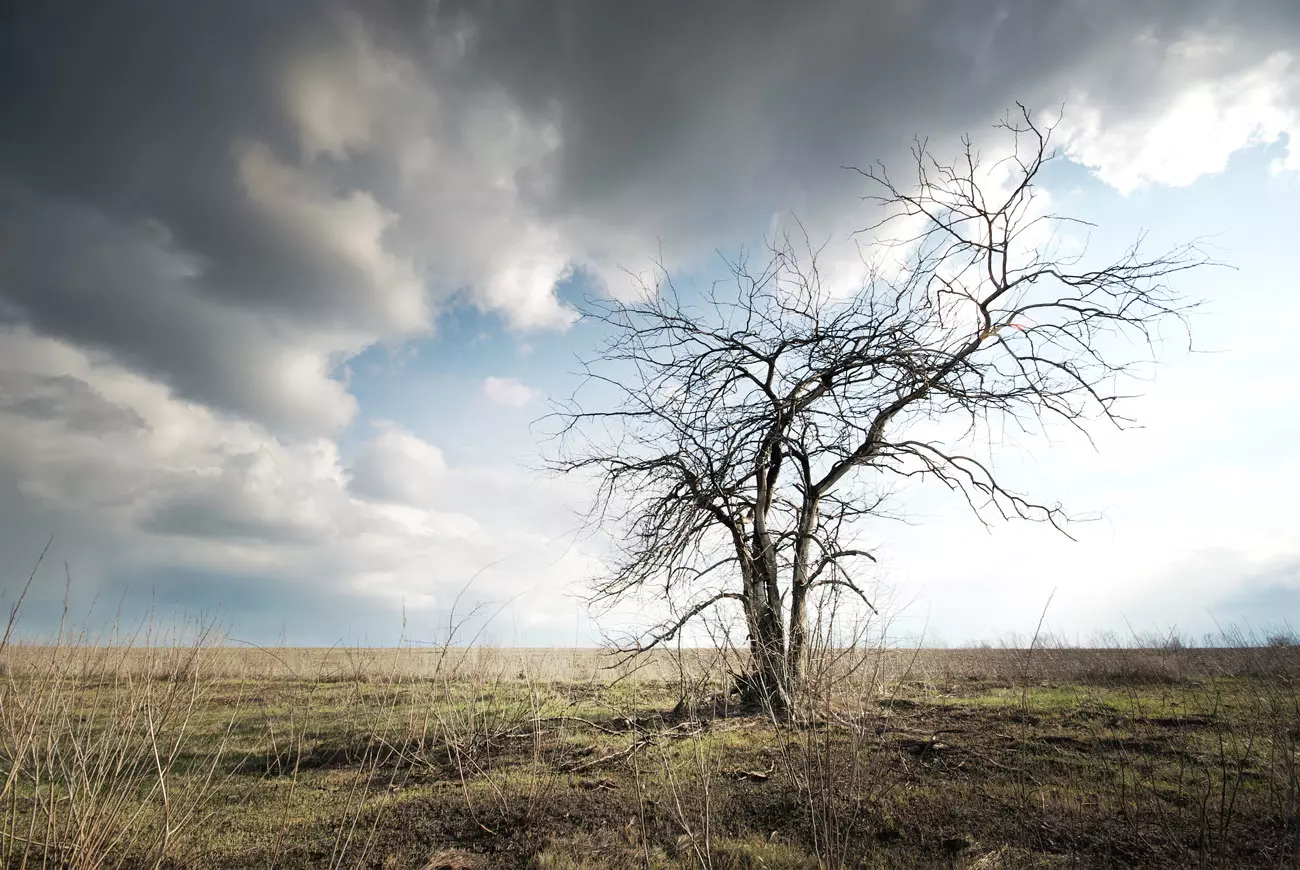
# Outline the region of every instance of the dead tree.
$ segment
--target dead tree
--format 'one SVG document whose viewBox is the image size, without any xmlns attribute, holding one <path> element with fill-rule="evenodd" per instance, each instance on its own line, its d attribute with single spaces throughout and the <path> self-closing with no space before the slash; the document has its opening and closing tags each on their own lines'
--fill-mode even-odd
<svg viewBox="0 0 1300 870">
<path fill-rule="evenodd" d="M 849 594 L 873 608 L 860 571 L 874 556 L 859 543 L 865 521 L 880 515 L 888 497 L 903 483 L 938 481 L 962 496 L 977 516 L 1042 520 L 1063 531 L 1069 518 L 1061 508 L 1004 487 L 989 464 L 961 449 L 966 438 L 936 439 L 934 426 L 960 421 L 968 435 L 995 424 L 1029 430 L 1055 419 L 1086 433 L 1097 422 L 1125 427 L 1119 381 L 1158 344 L 1158 327 L 1168 320 L 1183 328 L 1189 304 L 1167 284 L 1169 277 L 1209 262 L 1193 244 L 1148 258 L 1136 243 L 1115 260 L 1085 268 L 1083 255 L 1053 256 L 1053 226 L 1083 224 L 1035 209 L 1035 181 L 1052 157 L 1051 132 L 1022 108 L 998 125 L 1013 153 L 987 174 L 968 138 L 957 162 L 940 162 L 919 142 L 914 149 L 915 173 L 904 186 L 879 166 L 858 171 L 881 218 L 865 230 L 894 262 L 878 256 L 855 292 L 838 294 L 823 286 L 814 246 L 778 239 L 758 269 L 744 256 L 729 264 L 736 283 L 686 298 L 666 275 L 631 301 L 590 300 L 584 317 L 601 325 L 607 337 L 585 368 L 586 384 L 556 414 L 562 425 L 555 468 L 598 480 L 594 520 L 616 526 L 620 551 L 593 591 L 596 601 L 612 602 L 659 589 L 677 614 L 625 645 L 632 654 L 667 643 L 700 615 L 727 602 L 740 610 L 748 630 L 751 700 L 788 712 L 805 667 L 810 599 L 826 589 Z M 883 243 L 891 226 L 908 230 Z"/>
</svg>

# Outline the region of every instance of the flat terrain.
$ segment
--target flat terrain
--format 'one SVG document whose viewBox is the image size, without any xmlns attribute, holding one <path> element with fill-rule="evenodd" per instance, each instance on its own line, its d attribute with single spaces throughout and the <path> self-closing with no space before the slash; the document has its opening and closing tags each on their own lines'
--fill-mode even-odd
<svg viewBox="0 0 1300 870">
<path fill-rule="evenodd" d="M 1213 650 L 961 650 L 859 654 L 825 669 L 805 715 L 792 724 L 728 707 L 724 661 L 703 651 L 618 671 L 596 652 L 548 650 L 115 650 L 11 646 L 0 655 L 6 679 L 0 691 L 3 861 L 7 866 L 484 868 L 717 867 L 1300 867 L 1300 653 L 1294 648 Z"/>
</svg>

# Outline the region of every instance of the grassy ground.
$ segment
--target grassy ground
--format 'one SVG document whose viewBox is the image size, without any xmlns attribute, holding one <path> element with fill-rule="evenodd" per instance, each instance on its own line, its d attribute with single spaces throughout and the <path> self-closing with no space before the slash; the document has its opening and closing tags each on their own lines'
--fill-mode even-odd
<svg viewBox="0 0 1300 870">
<path fill-rule="evenodd" d="M 582 679 L 508 655 L 414 667 L 390 651 L 349 651 L 332 670 L 281 656 L 280 669 L 234 668 L 230 650 L 175 650 L 147 655 L 10 647 L 0 701 L 1 849 L 7 866 L 476 868 L 481 867 L 1300 867 L 1300 664 L 1294 650 L 1177 653 L 1112 651 L 1102 669 L 1088 650 L 1037 659 L 1020 651 L 989 651 L 981 664 L 964 651 L 927 653 L 837 673 L 804 720 L 792 725 L 727 709 L 719 680 L 698 665 L 686 683 L 653 670 L 616 681 L 582 663 Z"/>
</svg>

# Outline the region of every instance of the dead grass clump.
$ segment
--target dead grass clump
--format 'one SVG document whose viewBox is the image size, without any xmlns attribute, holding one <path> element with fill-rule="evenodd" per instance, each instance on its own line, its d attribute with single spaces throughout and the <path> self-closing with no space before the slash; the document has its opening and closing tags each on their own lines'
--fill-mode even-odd
<svg viewBox="0 0 1300 870">
<path fill-rule="evenodd" d="M 203 655 L 215 635 L 212 624 L 184 625 L 161 636 L 149 619 L 133 633 L 91 657 L 75 653 L 87 647 L 85 636 L 71 636 L 62 625 L 54 644 L 42 646 L 39 658 L 13 640 L 23 600 L 36 574 L 35 570 L 11 610 L 0 648 L 0 657 L 6 664 L 0 684 L 0 866 L 120 867 L 127 862 L 158 867 L 187 853 L 195 845 L 192 836 L 203 819 L 227 746 L 238 703 L 223 711 L 228 723 L 201 734 L 194 728 L 208 685 L 203 673 Z M 122 673 L 117 667 L 124 650 L 137 645 L 148 650 L 145 670 Z M 21 669 L 10 666 L 14 657 L 26 663 Z"/>
</svg>

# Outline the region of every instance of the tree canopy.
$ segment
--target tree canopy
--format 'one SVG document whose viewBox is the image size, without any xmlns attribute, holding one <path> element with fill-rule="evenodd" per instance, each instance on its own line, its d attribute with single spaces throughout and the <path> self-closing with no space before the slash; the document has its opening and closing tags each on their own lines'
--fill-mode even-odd
<svg viewBox="0 0 1300 870">
<path fill-rule="evenodd" d="M 1040 211 L 1034 194 L 1044 166 L 1054 158 L 1050 126 L 1039 125 L 1023 106 L 999 124 L 1010 154 L 987 167 L 968 138 L 957 161 L 942 161 L 918 141 L 907 183 L 895 181 L 882 165 L 856 170 L 878 219 L 857 233 L 871 240 L 861 284 L 847 291 L 827 286 L 818 260 L 820 248 L 786 234 L 772 241 L 761 260 L 744 254 L 728 263 L 734 281 L 698 294 L 680 293 L 666 272 L 630 299 L 590 299 L 584 317 L 603 325 L 606 338 L 585 366 L 585 377 L 618 397 L 606 406 L 588 407 L 580 392 L 557 412 L 563 425 L 556 468 L 596 475 L 598 490 L 593 518 L 614 527 L 620 552 L 592 592 L 597 602 L 617 601 L 648 589 L 660 590 L 676 614 L 625 646 L 634 653 L 668 642 L 694 619 L 728 601 L 745 615 L 754 698 L 786 711 L 798 689 L 807 654 L 810 598 L 820 590 L 848 594 L 874 609 L 863 571 L 875 558 L 862 542 L 864 523 L 881 515 L 900 486 L 936 480 L 962 496 L 977 515 L 1047 522 L 1065 532 L 1069 517 L 1059 504 L 1007 487 L 988 463 L 963 450 L 964 437 L 935 437 L 936 426 L 968 434 L 991 424 L 1039 429 L 1054 419 L 1087 434 L 1094 424 L 1127 425 L 1120 377 L 1152 355 L 1163 323 L 1184 323 L 1191 305 L 1168 281 L 1209 261 L 1194 244 L 1148 256 L 1139 241 L 1101 266 L 1086 266 L 1082 254 L 1060 255 L 1053 241 L 1061 225 L 1088 226 L 1079 220 Z"/>
</svg>

